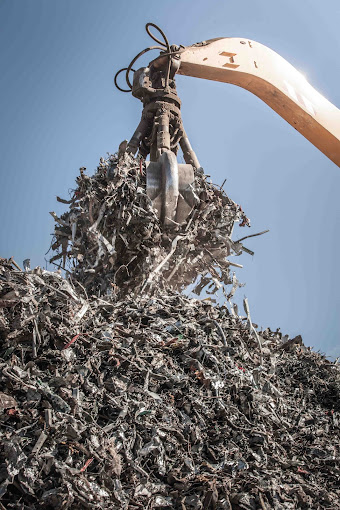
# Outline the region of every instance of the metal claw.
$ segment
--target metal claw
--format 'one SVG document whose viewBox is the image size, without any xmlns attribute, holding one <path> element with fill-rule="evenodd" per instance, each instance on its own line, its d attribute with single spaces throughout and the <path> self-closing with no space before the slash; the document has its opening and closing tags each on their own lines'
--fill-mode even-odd
<svg viewBox="0 0 340 510">
<path fill-rule="evenodd" d="M 157 162 L 147 162 L 146 180 L 147 186 L 147 193 L 151 200 L 154 208 L 156 209 L 162 223 L 169 226 L 175 223 L 181 224 L 185 221 L 195 202 L 195 199 L 191 189 L 194 179 L 194 170 L 191 164 L 178 164 L 175 154 L 170 150 L 162 153 Z"/>
</svg>

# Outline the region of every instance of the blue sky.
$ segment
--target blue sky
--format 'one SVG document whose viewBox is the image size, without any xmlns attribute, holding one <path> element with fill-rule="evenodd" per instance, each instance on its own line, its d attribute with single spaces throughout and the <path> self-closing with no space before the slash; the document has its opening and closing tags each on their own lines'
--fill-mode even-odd
<svg viewBox="0 0 340 510">
<path fill-rule="evenodd" d="M 0 0 L 1 104 L 0 119 L 1 163 L 0 214 L 1 220 L 0 257 L 13 257 L 20 265 L 25 258 L 31 258 L 32 265 L 44 265 L 44 255 L 50 244 L 53 222 L 48 212 L 63 210 L 55 199 L 56 195 L 67 198 L 80 166 L 86 166 L 90 174 L 94 171 L 100 156 L 116 151 L 120 142 L 131 136 L 140 118 L 141 104 L 135 99 L 114 89 L 113 78 L 115 71 L 126 65 L 136 53 L 150 44 L 143 25 L 149 21 L 160 24 L 172 43 L 187 45 L 206 39 L 224 36 L 249 38 L 269 46 L 305 74 L 309 82 L 335 105 L 340 106 L 339 71 L 340 38 L 339 34 L 340 4 L 339 0 L 306 0 L 300 3 L 295 0 L 191 1 L 139 1 L 119 2 L 110 0 Z M 185 77 L 177 77 L 178 91 L 183 103 L 182 111 L 185 128 L 201 163 L 214 182 L 220 183 L 227 177 L 225 189 L 231 198 L 240 203 L 252 221 L 252 230 L 236 228 L 234 238 L 269 228 L 270 234 L 247 241 L 245 245 L 255 251 L 255 256 L 244 255 L 234 261 L 245 265 L 236 275 L 247 285 L 239 291 L 239 300 L 247 294 L 254 323 L 262 326 L 279 327 L 291 337 L 300 333 L 306 344 L 334 356 L 340 355 L 339 336 L 339 211 L 340 169 L 330 161 L 259 99 L 238 87 Z"/>
</svg>

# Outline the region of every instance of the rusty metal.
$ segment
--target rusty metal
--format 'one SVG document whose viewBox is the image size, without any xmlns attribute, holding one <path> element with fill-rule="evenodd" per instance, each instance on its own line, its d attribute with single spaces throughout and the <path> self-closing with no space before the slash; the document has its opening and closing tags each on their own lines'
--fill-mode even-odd
<svg viewBox="0 0 340 510">
<path fill-rule="evenodd" d="M 181 102 L 177 94 L 174 78 L 180 64 L 179 59 L 168 55 L 160 69 L 151 65 L 139 69 L 134 72 L 132 85 L 127 77 L 133 64 L 139 56 L 135 57 L 126 69 L 127 84 L 131 89 L 132 95 L 142 101 L 143 109 L 140 123 L 131 138 L 127 146 L 127 151 L 134 155 L 138 152 L 144 159 L 150 154 L 150 162 L 147 162 L 147 192 L 163 224 L 170 227 L 185 221 L 195 202 L 195 196 L 193 192 L 194 170 L 200 167 L 197 157 L 193 150 L 183 127 L 180 109 Z M 182 165 L 177 162 L 177 153 L 180 145 L 186 164 Z M 160 31 L 166 41 L 163 45 L 169 55 L 170 47 L 164 34 Z M 152 37 L 159 43 L 159 39 Z M 138 55 L 143 54 L 145 50 Z"/>
</svg>

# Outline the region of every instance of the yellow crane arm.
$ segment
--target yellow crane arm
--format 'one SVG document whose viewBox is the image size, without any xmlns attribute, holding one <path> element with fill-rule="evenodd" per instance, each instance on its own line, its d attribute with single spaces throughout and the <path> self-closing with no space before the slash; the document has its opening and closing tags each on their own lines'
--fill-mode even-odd
<svg viewBox="0 0 340 510">
<path fill-rule="evenodd" d="M 180 66 L 177 74 L 207 79 L 237 85 L 251 92 L 260 98 L 336 164 L 340 167 L 340 110 L 331 103 L 311 86 L 300 72 L 275 52 L 262 44 L 251 40 L 238 38 L 221 38 L 202 42 L 180 50 Z"/>
</svg>

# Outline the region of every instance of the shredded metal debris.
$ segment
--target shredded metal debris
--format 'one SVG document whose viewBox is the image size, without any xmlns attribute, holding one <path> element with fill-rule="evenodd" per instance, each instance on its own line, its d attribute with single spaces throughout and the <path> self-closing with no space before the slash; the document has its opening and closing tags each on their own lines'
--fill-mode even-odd
<svg viewBox="0 0 340 510">
<path fill-rule="evenodd" d="M 102 295 L 113 294 L 119 297 L 129 292 L 138 293 L 152 287 L 174 288 L 181 290 L 195 282 L 198 294 L 205 286 L 212 294 L 219 287 L 224 288 L 233 282 L 229 267 L 237 265 L 225 258 L 231 254 L 239 255 L 243 250 L 253 253 L 245 248 L 241 242 L 232 242 L 231 236 L 235 220 L 249 226 L 249 221 L 240 207 L 231 200 L 221 188 L 209 183 L 203 172 L 197 170 L 193 190 L 197 201 L 184 225 L 174 224 L 165 230 L 159 220 L 146 191 L 145 163 L 139 158 L 134 158 L 126 152 L 122 154 L 117 153 L 106 159 L 102 158 L 94 176 L 86 176 L 83 167 L 77 180 L 78 185 L 70 201 L 59 199 L 62 203 L 70 203 L 70 210 L 59 218 L 55 213 L 51 213 L 57 223 L 52 247 L 57 253 L 51 258 L 51 262 L 61 261 L 61 267 L 71 267 L 73 276 L 85 286 L 88 291 Z"/>
<path fill-rule="evenodd" d="M 226 257 L 243 251 L 242 243 L 230 240 L 235 220 L 248 221 L 240 209 L 220 188 L 208 183 L 204 174 L 197 173 L 195 183 L 196 203 L 186 225 L 162 229 L 146 195 L 144 163 L 125 153 L 102 160 L 93 178 L 86 176 L 82 168 L 77 187 L 70 201 L 58 199 L 71 207 L 61 218 L 53 214 L 57 224 L 52 248 L 58 252 L 51 260 L 66 265 L 67 272 L 30 269 L 29 259 L 24 261 L 24 271 L 12 260 L 0 259 L 0 414 L 1 418 L 0 475 L 0 508 L 43 509 L 224 509 L 231 510 L 340 509 L 339 478 L 339 365 L 305 347 L 300 336 L 293 339 L 269 329 L 260 332 L 252 321 L 248 302 L 245 298 L 243 317 L 228 302 L 239 285 Z M 215 305 L 211 299 L 192 299 L 179 292 L 195 281 L 197 294 L 205 287 L 210 293 L 222 285 L 227 299 L 224 305 Z"/>
</svg>

